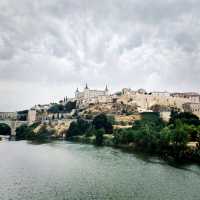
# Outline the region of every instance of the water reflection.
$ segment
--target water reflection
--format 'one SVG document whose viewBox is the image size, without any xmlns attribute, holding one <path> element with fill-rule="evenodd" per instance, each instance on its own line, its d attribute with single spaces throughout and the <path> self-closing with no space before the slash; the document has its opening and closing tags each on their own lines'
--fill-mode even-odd
<svg viewBox="0 0 200 200">
<path fill-rule="evenodd" d="M 0 141 L 2 141 L 9 140 L 10 136 L 8 135 L 0 135 Z"/>
<path fill-rule="evenodd" d="M 71 143 L 64 141 L 54 141 L 50 143 L 34 143 L 23 141 L 12 142 L 4 141 L 0 145 L 0 195 L 0 200 L 4 200 L 13 199 L 18 200 L 37 199 L 41 200 L 86 199 L 111 199 L 122 200 L 130 199 L 143 200 L 148 199 L 156 200 L 160 199 L 165 200 L 173 199 L 178 200 L 199 200 L 200 180 L 200 168 L 196 165 L 168 165 L 168 163 L 156 157 L 150 157 L 144 154 L 136 154 L 126 153 L 118 149 L 107 147 L 98 148 L 92 145 L 78 144 Z"/>
</svg>

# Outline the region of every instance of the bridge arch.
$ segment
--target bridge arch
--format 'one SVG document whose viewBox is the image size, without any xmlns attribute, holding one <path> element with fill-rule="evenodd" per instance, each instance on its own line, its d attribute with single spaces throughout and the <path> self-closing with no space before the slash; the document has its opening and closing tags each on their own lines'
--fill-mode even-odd
<svg viewBox="0 0 200 200">
<path fill-rule="evenodd" d="M 28 122 L 27 121 L 23 121 L 11 120 L 0 120 L 0 124 L 7 124 L 11 129 L 11 134 L 9 135 L 14 136 L 16 136 L 16 128 L 24 124 L 28 124 Z"/>
</svg>

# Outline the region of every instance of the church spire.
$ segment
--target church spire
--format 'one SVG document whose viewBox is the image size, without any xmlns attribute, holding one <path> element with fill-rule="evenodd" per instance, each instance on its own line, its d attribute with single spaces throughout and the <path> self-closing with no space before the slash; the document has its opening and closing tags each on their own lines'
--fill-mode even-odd
<svg viewBox="0 0 200 200">
<path fill-rule="evenodd" d="M 107 92 L 108 90 L 108 86 L 106 85 L 105 91 Z"/>
<path fill-rule="evenodd" d="M 87 84 L 86 82 L 86 86 L 85 89 L 89 89 Z"/>
</svg>

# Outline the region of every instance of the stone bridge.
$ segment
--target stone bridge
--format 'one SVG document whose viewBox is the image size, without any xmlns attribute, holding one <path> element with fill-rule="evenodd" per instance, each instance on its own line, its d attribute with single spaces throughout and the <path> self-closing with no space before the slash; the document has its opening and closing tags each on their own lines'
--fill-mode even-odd
<svg viewBox="0 0 200 200">
<path fill-rule="evenodd" d="M 15 136 L 16 134 L 16 128 L 24 124 L 28 124 L 28 121 L 24 121 L 12 120 L 7 119 L 3 120 L 0 120 L 0 125 L 2 123 L 3 124 L 7 124 L 11 129 L 11 136 Z"/>
</svg>

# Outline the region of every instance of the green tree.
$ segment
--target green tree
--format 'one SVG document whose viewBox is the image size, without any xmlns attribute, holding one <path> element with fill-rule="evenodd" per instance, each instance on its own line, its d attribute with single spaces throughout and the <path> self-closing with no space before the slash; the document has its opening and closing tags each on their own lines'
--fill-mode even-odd
<svg viewBox="0 0 200 200">
<path fill-rule="evenodd" d="M 77 123 L 78 122 L 73 121 L 75 122 L 71 122 L 70 126 L 67 132 L 66 137 L 68 138 L 78 135 L 82 134 L 81 133 L 79 129 L 79 127 Z"/>
<path fill-rule="evenodd" d="M 189 137 L 190 141 L 196 141 L 197 139 L 198 130 L 198 126 L 191 125 L 185 124 L 186 131 L 188 132 Z"/>
<path fill-rule="evenodd" d="M 0 126 L 0 135 L 10 135 L 11 133 L 11 129 L 7 124 L 1 123 Z"/>
<path fill-rule="evenodd" d="M 151 126 L 151 128 L 158 132 L 162 130 L 163 127 L 164 129 L 165 124 L 160 117 L 159 113 L 153 112 L 148 112 L 146 113 L 142 113 L 141 115 L 142 119 L 140 120 L 135 121 L 132 128 L 137 130 L 142 129 L 146 126 L 147 123 L 149 125 L 147 126 Z"/>
<path fill-rule="evenodd" d="M 199 154 L 200 152 L 200 126 L 198 126 L 197 129 L 197 140 L 196 141 L 198 142 L 197 147 L 199 150 Z M 200 157 L 200 154 L 199 155 Z"/>
<path fill-rule="evenodd" d="M 187 128 L 180 119 L 179 119 L 175 121 L 175 127 L 172 131 L 170 138 L 171 144 L 172 142 L 173 149 L 173 153 L 175 158 L 177 159 L 181 158 L 183 154 L 185 149 L 186 149 L 186 145 L 189 140 L 189 136 L 187 130 Z"/>
<path fill-rule="evenodd" d="M 64 111 L 69 112 L 70 112 L 74 109 L 76 109 L 76 101 L 72 102 L 71 101 L 67 102 L 64 106 Z"/>
<path fill-rule="evenodd" d="M 106 133 L 112 133 L 113 131 L 113 127 L 111 121 L 110 122 L 106 115 L 102 113 L 102 114 L 97 115 L 94 119 L 93 121 L 93 125 L 95 128 L 96 129 L 104 129 Z"/>
<path fill-rule="evenodd" d="M 36 136 L 34 139 L 36 140 L 43 141 L 47 140 L 51 138 L 53 136 L 54 132 L 53 130 L 49 130 L 47 129 L 47 125 L 45 124 L 43 124 L 39 130 L 37 134 L 35 134 Z"/>
<path fill-rule="evenodd" d="M 170 139 L 172 132 L 170 128 L 170 127 L 167 126 L 163 128 L 160 132 L 160 136 L 159 139 L 160 137 L 159 144 L 160 150 L 165 150 L 169 148 L 170 143 Z"/>
<path fill-rule="evenodd" d="M 28 133 L 30 131 L 28 126 L 24 124 L 25 125 L 22 125 L 17 128 L 16 129 L 16 139 L 19 140 L 25 140 Z"/>
<path fill-rule="evenodd" d="M 49 113 L 59 113 L 64 111 L 64 106 L 61 104 L 55 104 L 51 106 L 48 110 Z"/>
<path fill-rule="evenodd" d="M 115 118 L 113 115 L 108 115 L 107 118 L 108 122 L 109 122 L 113 125 L 116 123 Z"/>
<path fill-rule="evenodd" d="M 200 125 L 200 121 L 198 117 L 192 113 L 188 112 L 182 112 L 172 111 L 171 113 L 171 117 L 169 123 L 170 124 L 175 124 L 178 119 L 182 121 L 184 124 L 193 125 L 197 126 Z"/>
<path fill-rule="evenodd" d="M 79 118 L 78 120 L 71 123 L 69 129 L 68 129 L 66 137 L 69 138 L 74 136 L 81 135 L 85 134 L 90 127 L 91 127 L 91 123 L 83 119 Z"/>
<path fill-rule="evenodd" d="M 37 139 L 37 135 L 35 134 L 33 130 L 40 124 L 38 123 L 33 123 L 33 124 L 29 126 L 24 124 L 20 126 L 16 129 L 16 139 L 19 140 L 33 140 Z"/>
<path fill-rule="evenodd" d="M 188 141 L 188 137 L 187 126 L 185 124 L 184 125 L 182 121 L 178 119 L 178 121 L 177 119 L 175 125 L 175 129 L 174 129 L 172 134 L 171 135 L 171 139 L 173 143 L 174 144 L 179 146 L 186 145 L 186 144 Z"/>
<path fill-rule="evenodd" d="M 95 144 L 99 146 L 103 144 L 103 135 L 105 134 L 105 130 L 103 129 L 98 129 L 96 130 L 95 131 L 95 135 L 96 137 Z"/>
<path fill-rule="evenodd" d="M 124 144 L 129 144 L 130 142 L 134 142 L 136 140 L 135 135 L 136 137 L 136 132 L 130 129 L 117 129 L 119 130 L 115 130 L 114 133 L 114 143 L 115 145 Z"/>
</svg>

